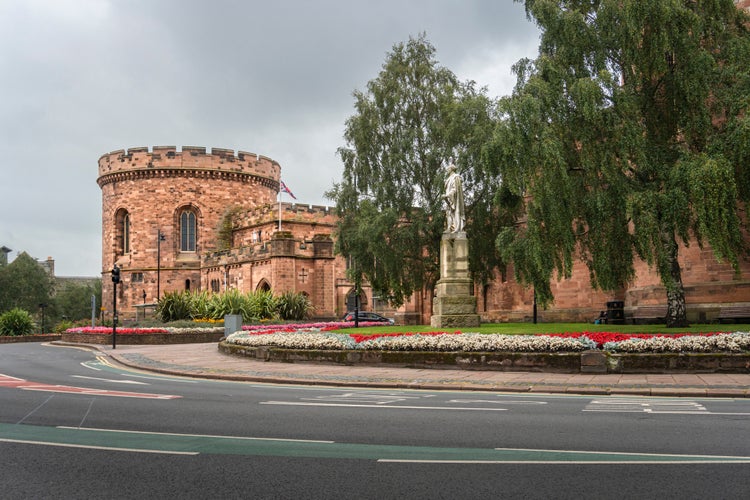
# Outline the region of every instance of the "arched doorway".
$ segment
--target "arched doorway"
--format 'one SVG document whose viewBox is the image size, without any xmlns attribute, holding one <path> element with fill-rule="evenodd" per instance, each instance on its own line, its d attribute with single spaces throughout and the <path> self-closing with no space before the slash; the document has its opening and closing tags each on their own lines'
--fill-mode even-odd
<svg viewBox="0 0 750 500">
<path fill-rule="evenodd" d="M 271 291 L 271 287 L 269 283 L 264 279 L 259 282 L 259 283 L 256 288 L 256 291 L 270 292 Z"/>
<path fill-rule="evenodd" d="M 354 288 L 349 291 L 346 297 L 346 312 L 354 311 L 357 306 L 356 302 L 357 298 L 356 290 Z M 359 298 L 359 309 L 362 310 L 367 303 L 367 300 L 364 292 L 360 291 Z"/>
</svg>

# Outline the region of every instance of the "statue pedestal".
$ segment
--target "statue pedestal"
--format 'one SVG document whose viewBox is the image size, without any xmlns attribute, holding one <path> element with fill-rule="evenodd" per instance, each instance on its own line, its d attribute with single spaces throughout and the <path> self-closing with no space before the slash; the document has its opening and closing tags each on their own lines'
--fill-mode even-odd
<svg viewBox="0 0 750 500">
<path fill-rule="evenodd" d="M 442 236 L 440 254 L 440 277 L 435 288 L 435 296 L 433 300 L 433 314 L 431 318 L 431 326 L 436 328 L 455 327 L 474 327 L 480 325 L 480 317 L 477 313 L 476 302 L 476 297 L 471 294 L 473 283 L 469 276 L 468 261 L 468 242 L 465 232 L 449 233 L 445 232 Z"/>
</svg>

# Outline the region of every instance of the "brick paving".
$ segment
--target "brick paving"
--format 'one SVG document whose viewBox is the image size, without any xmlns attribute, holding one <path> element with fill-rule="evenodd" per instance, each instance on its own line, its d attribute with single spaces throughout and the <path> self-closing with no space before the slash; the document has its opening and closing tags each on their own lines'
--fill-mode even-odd
<svg viewBox="0 0 750 500">
<path fill-rule="evenodd" d="M 221 353 L 215 343 L 200 344 L 146 345 L 123 345 L 114 350 L 109 346 L 89 345 L 117 362 L 130 367 L 153 372 L 202 378 L 293 384 L 387 388 L 401 388 L 539 393 L 589 394 L 625 396 L 715 397 L 750 398 L 750 374 L 704 374 L 588 374 L 480 371 L 452 369 L 421 369 L 386 366 L 348 366 L 328 364 L 267 362 Z"/>
</svg>

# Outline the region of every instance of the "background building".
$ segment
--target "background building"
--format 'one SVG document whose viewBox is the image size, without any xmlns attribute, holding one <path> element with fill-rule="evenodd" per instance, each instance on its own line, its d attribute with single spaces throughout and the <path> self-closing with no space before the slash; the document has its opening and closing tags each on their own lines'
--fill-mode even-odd
<svg viewBox="0 0 750 500">
<path fill-rule="evenodd" d="M 111 270 L 116 263 L 121 269 L 122 286 L 118 287 L 118 309 L 125 317 L 134 316 L 138 304 L 153 304 L 165 291 L 204 290 L 216 292 L 234 288 L 243 291 L 268 290 L 277 293 L 292 291 L 306 294 L 313 301 L 315 318 L 333 319 L 345 314 L 347 297 L 351 297 L 352 287 L 345 279 L 346 262 L 334 255 L 332 234 L 336 218 L 328 207 L 277 203 L 281 169 L 277 162 L 259 154 L 215 148 L 208 153 L 204 147 L 149 147 L 141 147 L 107 153 L 100 158 L 98 183 L 102 190 L 102 243 L 103 305 L 110 308 L 112 303 Z M 362 294 L 363 306 L 370 310 L 378 305 L 370 300 L 366 289 Z"/>
</svg>

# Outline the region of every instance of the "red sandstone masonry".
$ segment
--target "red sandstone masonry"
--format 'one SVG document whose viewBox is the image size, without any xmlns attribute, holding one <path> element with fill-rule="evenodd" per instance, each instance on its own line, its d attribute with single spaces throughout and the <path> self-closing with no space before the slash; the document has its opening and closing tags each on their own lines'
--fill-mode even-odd
<svg viewBox="0 0 750 500">
<path fill-rule="evenodd" d="M 112 309 L 112 288 L 108 273 L 116 262 L 122 269 L 123 284 L 118 294 L 119 310 L 132 313 L 134 304 L 145 302 L 156 301 L 158 267 L 160 293 L 177 290 L 201 288 L 201 254 L 215 249 L 218 226 L 228 208 L 234 206 L 249 210 L 272 203 L 276 196 L 280 174 L 280 165 L 268 157 L 241 151 L 236 154 L 231 150 L 215 148 L 209 153 L 203 147 L 184 147 L 178 152 L 174 146 L 157 146 L 151 151 L 144 147 L 116 151 L 103 155 L 99 160 L 99 184 L 102 190 L 102 244 L 103 300 L 104 308 Z M 192 209 L 197 215 L 196 253 L 180 253 L 179 216 L 184 208 Z M 122 238 L 117 232 L 118 211 L 130 214 L 130 253 L 122 254 Z M 160 258 L 157 264 L 157 236 L 159 229 L 165 237 L 160 246 Z"/>
<path fill-rule="evenodd" d="M 140 147 L 110 152 L 99 158 L 99 184 L 102 190 L 102 250 L 103 306 L 109 316 L 112 306 L 112 287 L 109 272 L 116 263 L 121 269 L 122 285 L 118 287 L 118 311 L 122 320 L 135 317 L 135 305 L 156 302 L 157 283 L 160 293 L 183 290 L 237 289 L 249 292 L 268 285 L 274 293 L 293 291 L 308 294 L 314 306 L 316 318 L 335 318 L 344 313 L 337 308 L 351 288 L 345 281 L 345 260 L 333 255 L 333 242 L 330 237 L 335 228 L 336 218 L 334 210 L 328 207 L 286 203 L 281 204 L 282 231 L 290 235 L 279 239 L 279 206 L 276 202 L 281 166 L 270 158 L 257 154 L 224 149 L 184 146 L 180 152 L 173 146 L 156 146 L 151 149 Z M 196 214 L 196 252 L 180 252 L 180 214 L 187 208 Z M 217 252 L 218 229 L 227 211 L 234 206 L 237 210 L 232 220 L 231 250 Z M 123 241 L 120 219 L 125 212 L 130 216 L 130 252 L 122 253 Z M 165 239 L 160 243 L 156 240 L 159 230 Z M 161 256 L 157 261 L 157 247 Z"/>
</svg>

